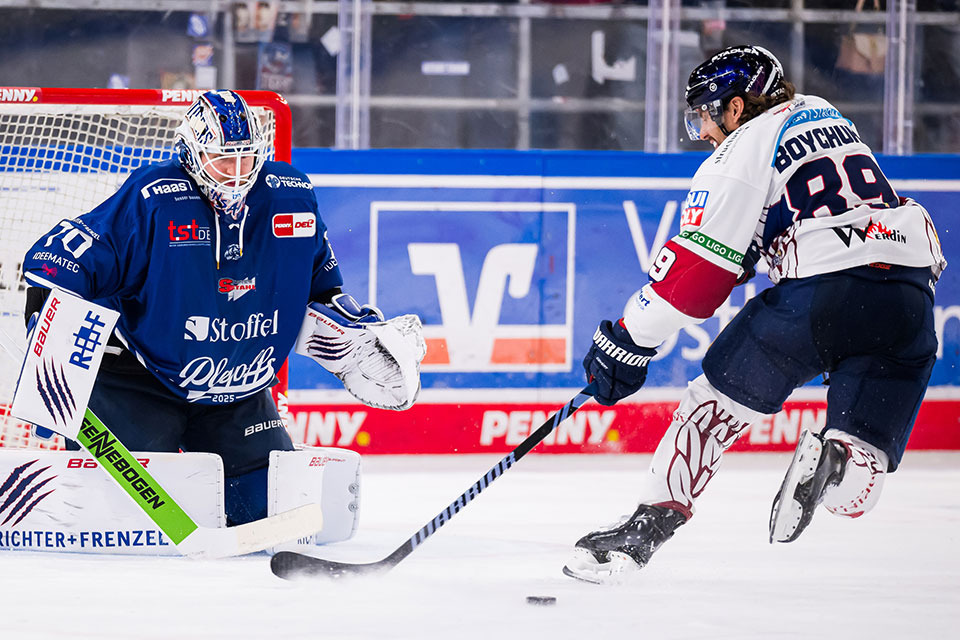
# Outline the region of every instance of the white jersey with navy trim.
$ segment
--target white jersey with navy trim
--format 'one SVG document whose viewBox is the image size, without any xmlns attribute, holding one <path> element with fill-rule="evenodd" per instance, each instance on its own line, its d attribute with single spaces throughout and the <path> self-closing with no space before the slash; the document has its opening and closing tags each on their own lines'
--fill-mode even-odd
<svg viewBox="0 0 960 640">
<path fill-rule="evenodd" d="M 25 256 L 24 275 L 30 284 L 45 287 L 57 286 L 120 312 L 115 334 L 172 392 L 188 400 L 205 404 L 229 403 L 267 389 L 295 341 L 307 303 L 343 283 L 309 179 L 286 162 L 266 162 L 247 198 L 245 214 L 236 220 L 217 216 L 175 159 L 135 170 L 114 195 L 89 213 L 62 222 L 35 243 Z"/>
<path fill-rule="evenodd" d="M 665 244 L 650 270 L 651 283 L 625 308 L 624 322 L 637 344 L 654 347 L 684 326 L 709 318 L 729 295 L 739 276 L 762 255 L 768 262 L 770 279 L 802 278 L 874 263 L 931 268 L 935 279 L 946 265 L 933 223 L 924 208 L 912 200 L 899 197 L 882 172 L 868 146 L 862 142 L 855 126 L 821 97 L 797 95 L 792 101 L 776 106 L 734 130 L 702 164 L 695 175 L 682 210 L 680 233 Z"/>
</svg>

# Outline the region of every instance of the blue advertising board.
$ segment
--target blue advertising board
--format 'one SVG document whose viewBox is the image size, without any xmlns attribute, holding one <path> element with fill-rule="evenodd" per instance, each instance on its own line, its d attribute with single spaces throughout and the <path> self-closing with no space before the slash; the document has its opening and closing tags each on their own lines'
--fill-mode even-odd
<svg viewBox="0 0 960 640">
<path fill-rule="evenodd" d="M 293 164 L 309 175 L 345 279 L 345 291 L 381 307 L 387 315 L 416 312 L 422 319 L 429 350 L 422 376 L 424 389 L 526 389 L 575 388 L 582 385 L 581 359 L 599 320 L 619 318 L 627 298 L 647 281 L 646 273 L 659 248 L 679 230 L 679 208 L 704 154 L 654 155 L 631 153 L 460 151 L 335 151 L 310 149 L 294 151 Z M 945 272 L 937 291 L 937 326 L 942 348 L 931 382 L 935 387 L 960 385 L 960 260 L 960 224 L 960 156 L 879 158 L 898 193 L 916 198 L 929 209 L 938 228 L 948 262 L 956 262 Z M 711 341 L 749 297 L 770 284 L 763 273 L 738 289 L 710 320 L 684 330 L 661 346 L 646 387 L 680 388 L 699 373 L 699 363 Z M 293 357 L 290 366 L 290 389 L 335 389 L 338 381 L 301 357 Z"/>
</svg>

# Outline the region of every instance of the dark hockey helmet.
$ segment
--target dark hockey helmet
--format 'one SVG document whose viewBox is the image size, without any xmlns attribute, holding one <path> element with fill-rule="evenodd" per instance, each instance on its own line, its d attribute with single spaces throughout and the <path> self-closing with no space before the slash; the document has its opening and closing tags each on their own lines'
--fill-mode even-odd
<svg viewBox="0 0 960 640">
<path fill-rule="evenodd" d="M 782 64 L 770 51 L 758 46 L 735 46 L 722 50 L 700 65 L 691 73 L 685 91 L 685 98 L 688 106 L 684 113 L 688 135 L 691 140 L 699 140 L 703 116 L 708 114 L 724 133 L 728 133 L 722 124 L 723 109 L 732 97 L 750 94 L 761 96 L 775 96 L 785 91 Z"/>
</svg>

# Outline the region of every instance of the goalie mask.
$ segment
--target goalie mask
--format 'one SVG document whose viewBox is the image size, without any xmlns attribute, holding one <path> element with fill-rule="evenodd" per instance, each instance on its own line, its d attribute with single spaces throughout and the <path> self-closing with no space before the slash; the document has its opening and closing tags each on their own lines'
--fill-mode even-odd
<svg viewBox="0 0 960 640">
<path fill-rule="evenodd" d="M 738 46 L 724 49 L 699 66 L 691 73 L 685 92 L 685 97 L 688 107 L 683 114 L 689 139 L 699 141 L 702 123 L 707 117 L 715 123 L 725 135 L 730 135 L 722 122 L 723 109 L 732 98 L 749 94 L 760 96 L 777 96 L 785 91 L 783 69 L 778 59 L 770 51 L 758 46 Z"/>
<path fill-rule="evenodd" d="M 176 130 L 176 152 L 181 165 L 198 185 L 201 191 L 216 209 L 237 218 L 242 211 L 246 195 L 254 184 L 265 160 L 267 148 L 258 117 L 251 110 L 241 96 L 234 91 L 206 91 L 189 108 L 182 123 Z"/>
</svg>

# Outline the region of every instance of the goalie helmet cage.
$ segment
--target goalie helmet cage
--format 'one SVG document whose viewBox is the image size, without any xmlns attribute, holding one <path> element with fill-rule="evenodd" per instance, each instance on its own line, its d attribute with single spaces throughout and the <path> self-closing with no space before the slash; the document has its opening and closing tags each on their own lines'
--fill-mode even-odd
<svg viewBox="0 0 960 640">
<path fill-rule="evenodd" d="M 112 195 L 132 171 L 143 164 L 165 160 L 172 156 L 176 129 L 189 105 L 203 92 L 198 90 L 95 89 L 0 87 L 0 326 L 9 337 L 25 345 L 23 314 L 26 285 L 20 273 L 24 254 L 37 239 L 61 221 L 87 212 Z M 260 117 L 273 159 L 289 162 L 291 157 L 292 129 L 290 107 L 280 95 L 267 91 L 238 91 Z M 30 427 L 8 415 L 19 369 L 10 358 L 0 357 L 0 447 L 64 448 L 60 435 L 46 442 L 31 435 Z M 284 365 L 275 395 L 285 415 L 285 398 L 278 399 L 276 394 L 286 390 L 286 369 Z"/>
</svg>

